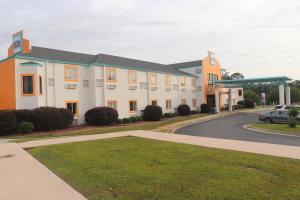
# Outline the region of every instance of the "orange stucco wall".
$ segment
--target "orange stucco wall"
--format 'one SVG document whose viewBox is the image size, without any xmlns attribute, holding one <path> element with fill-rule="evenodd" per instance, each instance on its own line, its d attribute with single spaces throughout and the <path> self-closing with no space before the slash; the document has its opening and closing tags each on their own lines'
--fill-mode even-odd
<svg viewBox="0 0 300 200">
<path fill-rule="evenodd" d="M 13 58 L 0 62 L 0 78 L 1 82 L 0 87 L 0 110 L 7 109 L 16 109 L 16 94 L 15 75 L 15 60 L 16 59 Z"/>
<path fill-rule="evenodd" d="M 25 39 L 22 40 L 23 49 L 22 53 L 29 53 L 30 51 L 30 44 L 29 40 Z M 8 49 L 8 57 L 10 57 L 14 55 L 13 51 L 13 47 L 11 44 Z"/>
<path fill-rule="evenodd" d="M 214 92 L 213 88 L 209 89 L 208 84 L 208 75 L 209 73 L 216 74 L 218 75 L 218 79 L 221 80 L 222 77 L 220 64 L 216 58 L 215 63 L 216 64 L 212 65 L 210 63 L 209 55 L 202 60 L 202 67 L 203 65 L 202 71 L 204 75 L 204 92 L 206 101 L 207 101 L 207 97 L 208 93 L 212 94 L 213 96 Z M 221 108 L 222 102 L 222 98 L 220 96 L 220 110 Z"/>
</svg>

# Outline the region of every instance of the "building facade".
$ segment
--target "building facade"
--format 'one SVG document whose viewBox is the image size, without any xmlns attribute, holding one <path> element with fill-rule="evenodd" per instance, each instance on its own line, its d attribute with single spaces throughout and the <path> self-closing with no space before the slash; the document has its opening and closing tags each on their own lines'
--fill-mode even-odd
<svg viewBox="0 0 300 200">
<path fill-rule="evenodd" d="M 93 55 L 70 52 L 33 46 L 31 47 L 28 40 L 23 38 L 23 33 L 21 32 L 14 35 L 18 39 L 13 39 L 13 43 L 8 50 L 8 57 L 0 62 L 0 78 L 3 84 L 0 85 L 0 109 L 31 109 L 43 106 L 58 107 L 63 107 L 72 111 L 75 115 L 76 123 L 84 123 L 84 115 L 86 111 L 94 107 L 107 106 L 112 107 L 118 110 L 119 117 L 123 118 L 135 115 L 140 115 L 143 109 L 150 104 L 155 104 L 161 106 L 164 112 L 175 112 L 179 104 L 186 104 L 190 106 L 192 110 L 199 110 L 201 104 L 208 103 L 214 106 L 216 101 L 213 84 L 213 80 L 221 80 L 221 72 L 219 63 L 212 53 L 203 59 L 194 61 L 167 65 L 103 54 Z M 220 108 L 224 103 L 221 92 L 218 98 Z"/>
</svg>

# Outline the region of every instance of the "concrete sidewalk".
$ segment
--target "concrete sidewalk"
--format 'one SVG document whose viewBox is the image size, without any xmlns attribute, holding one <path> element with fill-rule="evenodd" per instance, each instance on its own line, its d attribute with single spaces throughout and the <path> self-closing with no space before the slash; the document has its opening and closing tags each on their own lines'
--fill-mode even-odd
<svg viewBox="0 0 300 200">
<path fill-rule="evenodd" d="M 131 136 L 149 139 L 180 143 L 189 144 L 207 147 L 214 148 L 233 150 L 259 154 L 275 156 L 289 158 L 300 159 L 300 147 L 294 146 L 283 145 L 263 143 L 244 141 L 233 140 L 212 138 L 195 136 L 183 135 L 177 134 L 165 133 L 150 131 L 139 130 L 135 131 L 122 132 L 103 134 L 89 135 L 60 138 L 42 140 L 30 141 L 18 144 L 23 148 L 30 148 L 49 145 L 76 142 L 88 141 L 93 140 L 113 138 L 118 137 Z"/>
<path fill-rule="evenodd" d="M 0 200 L 66 200 L 70 199 L 75 200 L 85 200 L 87 199 L 67 184 L 31 156 L 17 144 L 9 143 L 7 144 L 0 144 Z"/>
</svg>

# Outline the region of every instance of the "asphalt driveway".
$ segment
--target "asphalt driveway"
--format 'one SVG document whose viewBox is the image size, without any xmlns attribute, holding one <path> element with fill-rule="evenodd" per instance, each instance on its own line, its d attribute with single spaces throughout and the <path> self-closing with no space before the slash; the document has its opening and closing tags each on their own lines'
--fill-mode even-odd
<svg viewBox="0 0 300 200">
<path fill-rule="evenodd" d="M 258 113 L 239 113 L 233 115 L 213 120 L 205 122 L 198 123 L 190 125 L 180 128 L 175 131 L 176 134 L 199 136 L 215 138 L 227 139 L 236 140 L 249 141 L 267 143 L 287 145 L 300 146 L 300 137 L 293 137 L 281 135 L 275 135 L 248 130 L 242 127 L 245 125 L 252 123 L 258 122 Z"/>
</svg>

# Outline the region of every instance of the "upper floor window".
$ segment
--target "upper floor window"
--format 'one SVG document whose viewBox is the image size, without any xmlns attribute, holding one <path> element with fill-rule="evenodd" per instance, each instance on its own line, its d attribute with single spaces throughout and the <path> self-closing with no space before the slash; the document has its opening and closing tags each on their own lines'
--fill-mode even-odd
<svg viewBox="0 0 300 200">
<path fill-rule="evenodd" d="M 43 95 L 43 81 L 42 76 L 39 76 L 39 95 Z"/>
<path fill-rule="evenodd" d="M 151 105 L 157 106 L 158 105 L 157 100 L 151 100 Z"/>
<path fill-rule="evenodd" d="M 117 77 L 116 70 L 115 68 L 114 68 L 106 68 L 106 82 L 113 83 L 117 82 L 116 75 Z"/>
<path fill-rule="evenodd" d="M 135 71 L 128 71 L 128 83 L 131 84 L 136 84 L 137 82 L 137 72 Z"/>
<path fill-rule="evenodd" d="M 186 81 L 185 77 L 181 77 L 180 79 L 180 83 L 181 87 L 185 87 L 186 85 Z"/>
<path fill-rule="evenodd" d="M 208 85 L 209 87 L 213 87 L 214 81 L 218 81 L 218 75 L 216 74 L 208 73 Z"/>
<path fill-rule="evenodd" d="M 170 87 L 172 83 L 171 82 L 171 75 L 165 75 L 165 86 L 166 86 Z"/>
<path fill-rule="evenodd" d="M 150 84 L 153 85 L 157 85 L 157 74 L 153 73 L 151 73 L 150 76 Z"/>
<path fill-rule="evenodd" d="M 238 95 L 240 96 L 244 95 L 243 94 L 242 90 L 238 90 Z"/>
<path fill-rule="evenodd" d="M 192 86 L 195 87 L 196 87 L 196 78 L 192 78 Z"/>
<path fill-rule="evenodd" d="M 65 81 L 74 82 L 78 82 L 78 66 L 72 65 L 65 65 L 64 68 L 64 74 L 65 78 L 64 76 Z"/>
<path fill-rule="evenodd" d="M 24 75 L 21 75 L 22 91 L 22 95 L 27 96 L 34 96 L 35 94 L 34 89 L 35 91 L 35 86 L 34 81 L 35 83 L 34 75 L 32 74 L 28 74 Z"/>
</svg>

